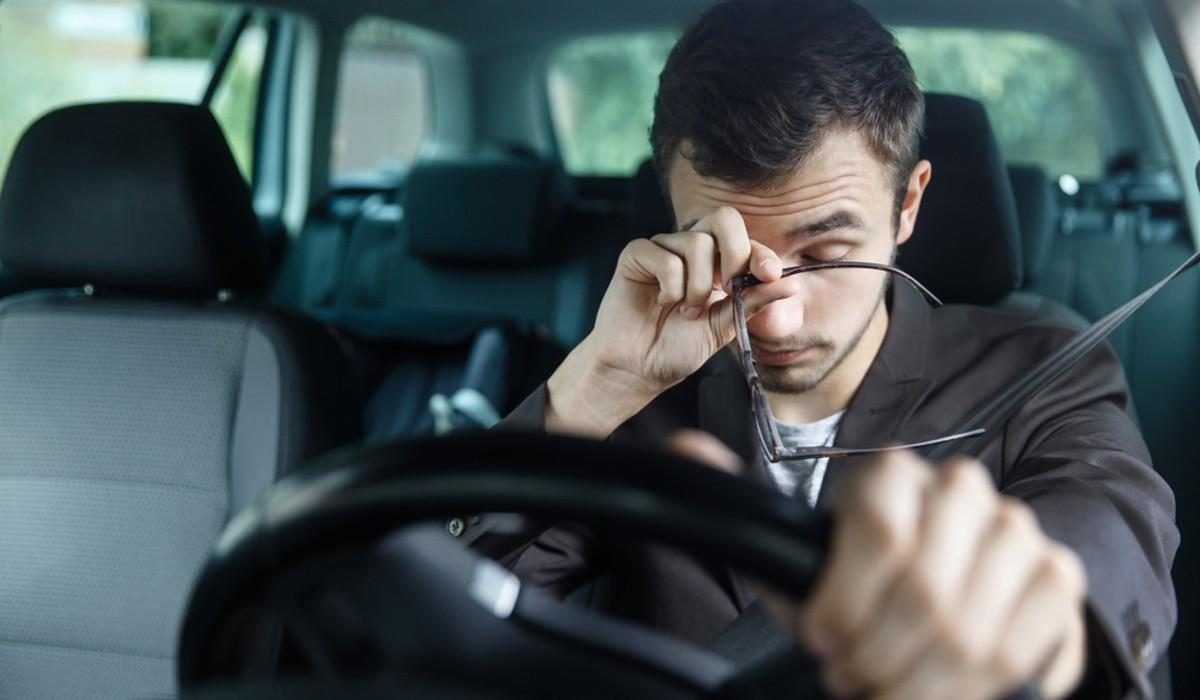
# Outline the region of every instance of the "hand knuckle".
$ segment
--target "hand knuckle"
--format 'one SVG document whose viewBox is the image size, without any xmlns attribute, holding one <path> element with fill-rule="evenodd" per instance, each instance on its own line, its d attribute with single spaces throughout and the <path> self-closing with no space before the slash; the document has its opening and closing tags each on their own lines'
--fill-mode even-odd
<svg viewBox="0 0 1200 700">
<path fill-rule="evenodd" d="M 645 251 L 647 245 L 652 245 L 651 241 L 647 239 L 635 239 L 624 246 L 621 253 L 621 257 L 626 259 L 630 258 L 637 257 Z"/>
<path fill-rule="evenodd" d="M 858 524 L 861 530 L 866 547 L 878 557 L 887 562 L 897 560 L 906 549 L 904 539 L 897 526 L 878 509 L 872 506 L 867 499 L 861 499 L 865 506 L 855 515 L 860 519 Z"/>
<path fill-rule="evenodd" d="M 997 507 L 995 515 L 997 529 L 1005 532 L 1024 537 L 1037 537 L 1040 533 L 1037 520 L 1031 508 L 1023 502 L 1012 498 L 1004 498 Z"/>
<path fill-rule="evenodd" d="M 711 233 L 701 231 L 691 231 L 684 234 L 689 245 L 702 250 L 712 250 L 716 244 Z"/>
<path fill-rule="evenodd" d="M 727 226 L 741 219 L 740 214 L 737 209 L 729 205 L 722 205 L 713 211 L 712 217 L 714 221 L 723 225 Z"/>
<path fill-rule="evenodd" d="M 941 618 L 945 606 L 937 580 L 925 567 L 913 565 L 904 566 L 899 582 L 903 597 L 912 608 L 916 618 L 922 620 L 937 620 Z"/>
<path fill-rule="evenodd" d="M 939 636 L 942 653 L 954 668 L 976 669 L 984 666 L 986 654 L 984 647 L 978 636 L 970 633 L 966 628 L 948 622 L 940 624 L 940 632 Z"/>
<path fill-rule="evenodd" d="M 989 665 L 992 674 L 1000 684 L 1007 686 L 1015 684 L 1025 679 L 1031 669 L 1026 668 L 1027 664 L 1014 648 L 1007 646 L 1002 646 L 993 652 Z"/>
<path fill-rule="evenodd" d="M 1051 582 L 1059 587 L 1073 597 L 1081 597 L 1086 589 L 1086 572 L 1081 560 L 1073 551 L 1066 547 L 1053 543 L 1049 548 L 1043 566 Z"/>
<path fill-rule="evenodd" d="M 906 467 L 905 461 L 895 452 L 885 452 L 863 469 L 862 474 L 862 480 L 867 481 L 901 477 Z"/>
<path fill-rule="evenodd" d="M 681 281 L 686 273 L 686 267 L 684 261 L 676 256 L 672 255 L 665 258 L 662 264 L 662 269 L 664 276 L 674 281 Z"/>
<path fill-rule="evenodd" d="M 946 487 L 951 489 L 982 493 L 990 493 L 995 490 L 990 475 L 984 466 L 976 460 L 964 457 L 950 459 L 943 463 L 939 473 L 939 477 Z"/>
</svg>

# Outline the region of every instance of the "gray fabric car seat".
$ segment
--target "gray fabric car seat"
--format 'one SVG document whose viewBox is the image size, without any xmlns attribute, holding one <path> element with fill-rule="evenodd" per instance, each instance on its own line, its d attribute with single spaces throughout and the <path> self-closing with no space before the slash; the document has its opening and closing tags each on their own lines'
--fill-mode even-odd
<svg viewBox="0 0 1200 700">
<path fill-rule="evenodd" d="M 340 350 L 319 326 L 238 299 L 264 287 L 266 276 L 262 241 L 246 186 L 213 117 L 203 108 L 162 103 L 117 103 L 71 107 L 50 113 L 31 126 L 16 148 L 0 198 L 0 259 L 8 271 L 41 288 L 0 302 L 0 648 L 0 699 L 172 697 L 178 627 L 194 577 L 228 518 L 266 486 L 302 461 L 357 437 L 359 412 L 345 388 Z"/>
</svg>

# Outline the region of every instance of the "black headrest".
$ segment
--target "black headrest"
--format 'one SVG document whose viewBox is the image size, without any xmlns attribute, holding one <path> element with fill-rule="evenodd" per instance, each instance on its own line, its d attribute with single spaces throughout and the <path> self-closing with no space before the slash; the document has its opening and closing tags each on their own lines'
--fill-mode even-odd
<svg viewBox="0 0 1200 700">
<path fill-rule="evenodd" d="M 664 195 L 659 177 L 651 159 L 647 159 L 641 165 L 630 182 L 629 200 L 630 206 L 630 220 L 632 233 L 639 237 L 647 237 L 673 231 L 673 215 Z"/>
<path fill-rule="evenodd" d="M 15 275 L 40 284 L 71 286 L 90 284 L 103 288 L 174 294 L 209 294 L 219 290 L 253 291 L 266 281 L 267 269 L 264 243 L 246 186 L 218 124 L 206 108 L 186 104 L 125 102 L 67 107 L 45 115 L 28 128 L 15 149 L 0 198 L 0 262 Z"/>
<path fill-rule="evenodd" d="M 1045 269 L 1051 258 L 1057 215 L 1057 203 L 1046 171 L 1039 165 L 1010 165 L 1008 170 L 1016 204 L 1023 247 L 1024 275 L 1026 284 L 1036 280 Z"/>
<path fill-rule="evenodd" d="M 465 160 L 424 162 L 415 166 L 408 177 L 404 194 L 404 212 L 411 254 L 438 262 L 523 264 L 545 259 L 554 251 L 553 234 L 570 202 L 570 183 L 559 164 L 542 160 L 511 157 L 487 157 Z"/>
<path fill-rule="evenodd" d="M 897 264 L 925 284 L 947 303 L 993 304 L 1021 285 L 1021 245 L 1015 205 L 1008 175 L 983 106 L 975 100 L 951 95 L 926 93 L 926 130 L 921 146 L 921 156 L 933 164 L 933 177 L 923 199 L 914 234 L 901 248 Z"/>
</svg>

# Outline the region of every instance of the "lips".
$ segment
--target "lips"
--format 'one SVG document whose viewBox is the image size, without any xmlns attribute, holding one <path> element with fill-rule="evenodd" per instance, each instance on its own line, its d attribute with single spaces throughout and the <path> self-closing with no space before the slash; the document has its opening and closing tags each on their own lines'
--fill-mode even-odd
<svg viewBox="0 0 1200 700">
<path fill-rule="evenodd" d="M 752 353 L 756 362 L 763 365 L 782 366 L 795 364 L 801 361 L 814 352 L 816 346 L 810 346 L 805 348 L 796 349 L 768 350 L 756 347 L 752 347 Z"/>
</svg>

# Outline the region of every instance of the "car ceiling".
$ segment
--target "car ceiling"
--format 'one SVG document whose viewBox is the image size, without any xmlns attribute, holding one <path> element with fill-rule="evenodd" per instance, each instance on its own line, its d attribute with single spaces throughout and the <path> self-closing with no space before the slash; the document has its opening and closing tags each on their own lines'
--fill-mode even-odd
<svg viewBox="0 0 1200 700">
<path fill-rule="evenodd" d="M 394 17 L 446 36 L 472 49 L 492 49 L 503 46 L 528 46 L 557 41 L 565 37 L 658 27 L 683 27 L 713 0 L 524 0 L 266 0 L 268 4 L 297 11 L 338 24 L 365 14 L 376 14 Z M 1136 0 L 860 0 L 886 23 L 897 25 L 933 25 L 1032 31 L 1057 37 L 1075 44 L 1099 48 L 1123 44 L 1119 6 L 1136 6 Z"/>
</svg>

